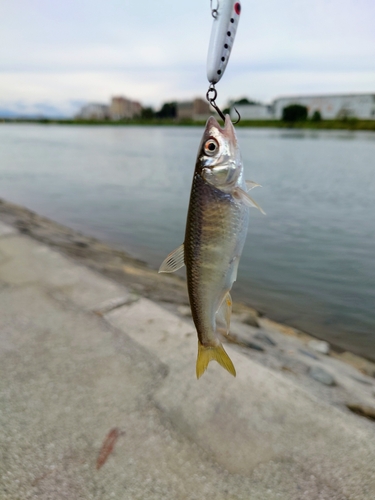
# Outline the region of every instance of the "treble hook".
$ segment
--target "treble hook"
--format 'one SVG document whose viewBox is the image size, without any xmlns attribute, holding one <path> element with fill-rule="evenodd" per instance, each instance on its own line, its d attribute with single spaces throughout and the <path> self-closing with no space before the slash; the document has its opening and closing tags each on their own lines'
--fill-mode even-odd
<svg viewBox="0 0 375 500">
<path fill-rule="evenodd" d="M 222 119 L 225 123 L 225 116 L 215 102 L 217 97 L 217 91 L 214 84 L 210 84 L 209 88 L 206 94 L 206 98 L 210 105 L 212 106 Z M 241 118 L 240 114 L 236 108 L 234 108 L 238 116 L 237 122 L 233 122 L 232 121 L 233 125 L 238 124 Z M 214 96 L 210 97 L 210 95 L 212 92 Z"/>
</svg>

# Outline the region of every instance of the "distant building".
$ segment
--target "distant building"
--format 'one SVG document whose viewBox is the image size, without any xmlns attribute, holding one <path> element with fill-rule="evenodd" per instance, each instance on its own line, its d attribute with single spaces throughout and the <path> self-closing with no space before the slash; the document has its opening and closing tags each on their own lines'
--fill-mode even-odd
<svg viewBox="0 0 375 500">
<path fill-rule="evenodd" d="M 191 119 L 195 121 L 206 120 L 212 113 L 210 110 L 210 106 L 208 102 L 200 98 L 197 98 L 192 101 L 177 102 L 177 120 L 186 119 Z"/>
<path fill-rule="evenodd" d="M 104 104 L 96 103 L 89 103 L 81 108 L 80 112 L 76 116 L 77 119 L 94 120 L 104 120 L 109 118 L 109 106 Z"/>
<path fill-rule="evenodd" d="M 308 110 L 308 116 L 311 118 L 316 111 L 320 112 L 322 119 L 328 120 L 333 119 L 354 118 L 371 120 L 375 120 L 375 94 L 350 94 L 346 95 L 331 95 L 301 96 L 281 97 L 274 100 L 271 105 L 259 104 L 243 104 L 231 106 L 230 115 L 233 120 L 237 120 L 237 115 L 234 109 L 235 106 L 241 116 L 241 119 L 248 120 L 264 120 L 273 119 L 277 120 L 282 119 L 283 109 L 289 105 L 296 104 L 306 106 Z"/>
<path fill-rule="evenodd" d="M 322 119 L 331 119 L 354 118 L 375 120 L 375 94 L 349 94 L 345 95 L 328 95 L 282 97 L 274 100 L 273 105 L 275 119 L 281 119 L 283 110 L 287 106 L 294 104 L 299 104 L 307 107 L 309 118 L 313 115 L 315 111 L 319 111 L 321 115 Z"/>
<path fill-rule="evenodd" d="M 111 119 L 114 120 L 128 119 L 136 117 L 141 115 L 142 107 L 140 103 L 136 101 L 131 100 L 121 96 L 116 96 L 111 98 L 111 104 L 109 110 Z"/>
<path fill-rule="evenodd" d="M 272 106 L 268 105 L 260 104 L 242 104 L 236 105 L 236 104 L 231 106 L 230 111 L 230 115 L 232 120 L 237 120 L 238 116 L 234 108 L 236 108 L 241 117 L 241 120 L 270 120 L 274 119 L 273 110 Z"/>
</svg>

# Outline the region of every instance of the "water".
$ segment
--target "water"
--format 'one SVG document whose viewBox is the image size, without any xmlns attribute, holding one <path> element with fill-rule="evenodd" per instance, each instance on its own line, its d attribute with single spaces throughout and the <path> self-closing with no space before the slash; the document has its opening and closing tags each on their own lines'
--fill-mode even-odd
<svg viewBox="0 0 375 500">
<path fill-rule="evenodd" d="M 263 185 L 263 189 L 253 190 L 253 196 L 267 213 L 266 217 L 252 209 L 248 237 L 234 290 L 234 297 L 258 308 L 274 318 L 295 326 L 342 347 L 375 359 L 375 134 L 360 132 L 288 131 L 271 129 L 239 129 L 238 134 L 245 166 L 246 177 Z M 157 268 L 167 253 L 182 243 L 191 181 L 197 149 L 202 133 L 202 128 L 166 127 L 76 127 L 2 124 L 0 128 L 0 197 L 25 206 L 68 226 L 120 246 Z"/>
</svg>

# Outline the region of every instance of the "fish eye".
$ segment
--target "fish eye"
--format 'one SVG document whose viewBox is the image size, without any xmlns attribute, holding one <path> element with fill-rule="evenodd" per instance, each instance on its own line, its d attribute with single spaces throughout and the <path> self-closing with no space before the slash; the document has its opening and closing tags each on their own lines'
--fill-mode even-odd
<svg viewBox="0 0 375 500">
<path fill-rule="evenodd" d="M 211 138 L 209 139 L 208 139 L 204 145 L 204 151 L 206 155 L 210 156 L 214 156 L 217 151 L 219 147 L 219 145 L 217 141 L 215 139 Z"/>
</svg>

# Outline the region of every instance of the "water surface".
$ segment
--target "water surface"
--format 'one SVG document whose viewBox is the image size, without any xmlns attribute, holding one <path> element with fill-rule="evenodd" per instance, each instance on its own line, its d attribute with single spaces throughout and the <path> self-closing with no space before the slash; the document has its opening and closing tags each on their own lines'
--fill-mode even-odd
<svg viewBox="0 0 375 500">
<path fill-rule="evenodd" d="M 375 174 L 375 133 L 332 131 L 290 131 L 271 129 L 239 129 L 238 134 L 247 178 L 262 184 L 264 188 L 253 190 L 253 196 L 266 211 L 267 217 L 252 209 L 248 237 L 233 295 L 277 319 L 300 328 L 342 347 L 375 359 Z M 157 267 L 167 254 L 182 242 L 191 181 L 197 149 L 202 133 L 202 128 L 174 127 L 89 127 L 1 124 L 0 129 L 0 197 L 25 206 L 68 226 L 118 245 Z"/>
</svg>

